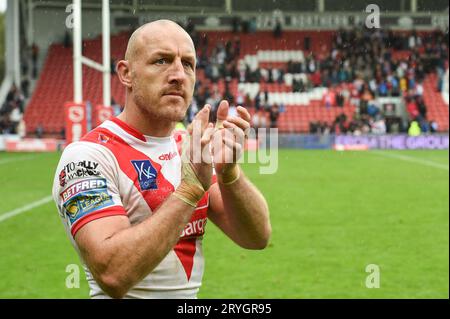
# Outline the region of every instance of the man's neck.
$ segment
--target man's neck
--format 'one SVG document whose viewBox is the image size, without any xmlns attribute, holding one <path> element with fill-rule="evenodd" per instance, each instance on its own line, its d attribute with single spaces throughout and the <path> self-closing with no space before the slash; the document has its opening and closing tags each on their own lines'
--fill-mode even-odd
<svg viewBox="0 0 450 319">
<path fill-rule="evenodd" d="M 154 120 L 150 119 L 146 119 L 145 115 L 135 110 L 130 110 L 129 107 L 127 113 L 127 107 L 125 107 L 122 113 L 116 117 L 131 127 L 135 129 L 144 135 L 156 137 L 165 137 L 170 136 L 175 128 L 176 124 L 175 122 L 162 120 L 160 119 Z"/>
</svg>

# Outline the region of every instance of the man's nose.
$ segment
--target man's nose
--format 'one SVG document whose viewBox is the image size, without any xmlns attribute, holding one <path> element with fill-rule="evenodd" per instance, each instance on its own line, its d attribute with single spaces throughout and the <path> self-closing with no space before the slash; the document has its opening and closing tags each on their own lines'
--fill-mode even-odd
<svg viewBox="0 0 450 319">
<path fill-rule="evenodd" d="M 181 59 L 177 58 L 173 62 L 170 69 L 169 77 L 169 81 L 170 83 L 175 82 L 183 82 L 186 78 L 186 74 Z"/>
</svg>

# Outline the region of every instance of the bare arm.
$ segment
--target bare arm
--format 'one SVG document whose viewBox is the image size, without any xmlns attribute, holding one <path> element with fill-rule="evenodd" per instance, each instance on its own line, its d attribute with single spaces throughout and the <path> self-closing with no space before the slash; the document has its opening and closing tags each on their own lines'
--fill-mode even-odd
<svg viewBox="0 0 450 319">
<path fill-rule="evenodd" d="M 210 206 L 209 217 L 227 235 L 240 246 L 250 249 L 262 249 L 267 246 L 271 233 L 271 229 L 268 206 L 263 196 L 259 191 L 245 176 L 237 162 L 241 155 L 244 148 L 245 138 L 245 131 L 249 129 L 250 114 L 240 105 L 237 109 L 239 117 L 228 117 L 228 105 L 227 101 L 222 101 L 218 109 L 216 126 L 218 130 L 214 135 L 212 149 L 215 167 L 218 179 L 218 183 L 210 187 Z"/>
<path fill-rule="evenodd" d="M 116 216 L 98 219 L 87 224 L 76 233 L 75 239 L 83 257 L 96 281 L 106 293 L 115 298 L 122 298 L 130 288 L 140 281 L 156 267 L 169 252 L 177 242 L 185 226 L 189 221 L 194 208 L 172 195 L 162 205 L 152 216 L 135 226 L 131 226 L 127 217 L 123 216 Z"/>
<path fill-rule="evenodd" d="M 251 249 L 262 249 L 267 246 L 271 233 L 271 227 L 269 217 L 269 210 L 265 199 L 259 191 L 244 175 L 242 171 L 239 179 L 231 185 L 225 185 L 220 182 L 212 185 L 209 191 L 210 195 L 210 205 L 209 218 L 228 236 L 236 243 L 244 248 Z"/>
<path fill-rule="evenodd" d="M 191 146 L 183 148 L 181 182 L 177 188 L 151 216 L 136 226 L 131 226 L 127 217 L 123 216 L 107 217 L 92 221 L 81 228 L 75 235 L 75 239 L 82 255 L 96 281 L 106 293 L 115 298 L 121 298 L 136 284 L 151 272 L 165 257 L 177 242 L 184 228 L 189 221 L 197 203 L 203 196 L 211 181 L 212 168 L 210 164 L 202 162 L 193 164 L 190 159 Z M 202 125 L 202 134 L 197 137 L 202 148 L 208 147 L 213 128 L 206 129 L 209 113 L 209 107 L 205 107 L 197 115 L 195 119 L 200 121 Z"/>
</svg>

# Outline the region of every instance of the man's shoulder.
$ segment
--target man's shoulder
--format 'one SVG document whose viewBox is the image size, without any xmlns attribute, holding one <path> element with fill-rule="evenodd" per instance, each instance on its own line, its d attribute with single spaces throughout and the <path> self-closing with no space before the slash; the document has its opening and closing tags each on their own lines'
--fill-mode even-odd
<svg viewBox="0 0 450 319">
<path fill-rule="evenodd" d="M 95 128 L 89 132 L 80 139 L 80 142 L 87 142 L 95 144 L 103 144 L 105 145 L 112 140 L 118 140 L 118 136 L 117 136 L 103 125 L 102 125 Z"/>
<path fill-rule="evenodd" d="M 100 164 L 100 166 L 106 168 L 112 165 L 114 161 L 114 157 L 111 152 L 108 148 L 101 145 L 101 143 L 93 143 L 90 141 L 83 139 L 82 140 L 69 144 L 64 150 L 61 156 L 58 167 L 67 166 L 68 164 L 73 165 L 70 163 L 85 163 L 86 161 L 94 163 L 97 165 Z"/>
</svg>

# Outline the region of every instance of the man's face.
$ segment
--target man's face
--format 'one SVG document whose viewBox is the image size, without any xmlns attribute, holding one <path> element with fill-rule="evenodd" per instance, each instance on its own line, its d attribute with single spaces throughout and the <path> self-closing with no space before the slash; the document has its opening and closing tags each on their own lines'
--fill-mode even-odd
<svg viewBox="0 0 450 319">
<path fill-rule="evenodd" d="M 195 83 L 195 68 L 196 60 L 195 50 L 191 39 L 185 32 L 172 25 L 160 29 L 159 32 L 143 30 L 142 36 L 138 39 L 137 50 L 129 62 L 131 71 L 132 91 L 133 100 L 144 115 L 156 120 L 182 121 L 191 102 Z"/>
</svg>

